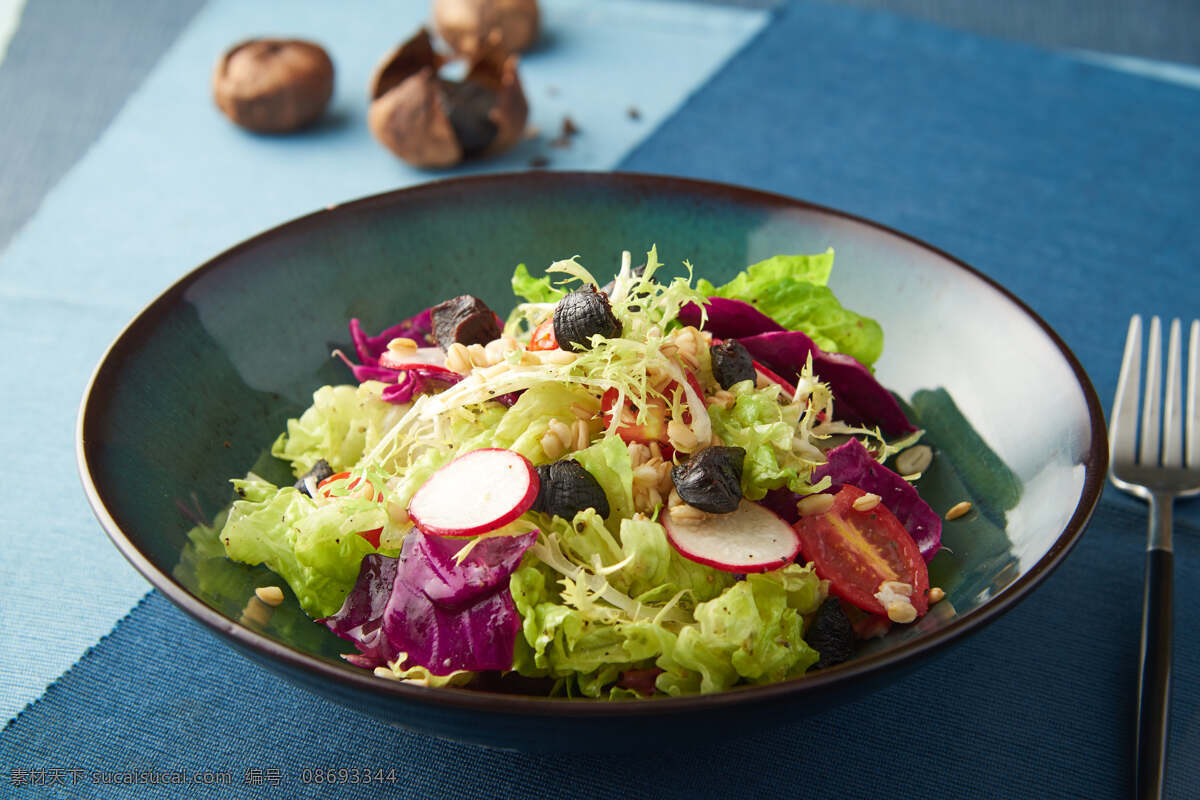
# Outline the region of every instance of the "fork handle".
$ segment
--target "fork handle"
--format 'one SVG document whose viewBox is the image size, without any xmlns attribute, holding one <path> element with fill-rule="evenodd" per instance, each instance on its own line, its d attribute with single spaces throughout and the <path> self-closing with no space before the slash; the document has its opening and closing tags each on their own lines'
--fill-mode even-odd
<svg viewBox="0 0 1200 800">
<path fill-rule="evenodd" d="M 1168 548 L 1152 546 L 1147 551 L 1139 676 L 1136 766 L 1137 797 L 1142 800 L 1162 798 L 1167 744 L 1168 708 L 1172 654 L 1172 634 L 1173 556 L 1168 539 Z M 1161 506 L 1165 506 L 1167 527 L 1170 523 L 1171 500 L 1167 499 Z M 1151 526 L 1155 525 L 1157 515 L 1151 513 Z"/>
</svg>

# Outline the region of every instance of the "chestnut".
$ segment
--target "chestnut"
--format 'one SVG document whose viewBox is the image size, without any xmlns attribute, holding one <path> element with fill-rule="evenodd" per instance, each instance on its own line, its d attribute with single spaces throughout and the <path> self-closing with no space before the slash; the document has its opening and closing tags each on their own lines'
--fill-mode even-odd
<svg viewBox="0 0 1200 800">
<path fill-rule="evenodd" d="M 224 53 L 217 62 L 213 77 L 213 93 L 216 104 L 226 116 L 239 126 L 260 133 L 283 133 L 296 130 L 312 123 L 323 113 L 333 93 L 334 71 L 333 64 L 324 49 L 315 43 L 293 39 L 260 38 L 239 43 Z"/>
<path fill-rule="evenodd" d="M 507 149 L 521 137 L 528 115 L 528 106 L 517 75 L 516 58 L 494 50 L 473 59 L 463 80 L 455 81 L 439 77 L 439 70 L 447 60 L 435 51 L 428 31 L 423 29 L 386 57 L 377 67 L 370 84 L 371 105 L 368 114 L 368 126 L 375 137 L 392 152 L 410 164 L 423 168 L 451 167 L 466 158 L 489 155 Z"/>
</svg>

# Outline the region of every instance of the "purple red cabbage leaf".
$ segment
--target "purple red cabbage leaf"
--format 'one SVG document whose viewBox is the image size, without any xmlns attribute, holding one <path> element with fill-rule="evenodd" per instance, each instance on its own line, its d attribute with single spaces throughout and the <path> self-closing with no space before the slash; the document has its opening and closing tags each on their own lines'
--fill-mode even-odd
<svg viewBox="0 0 1200 800">
<path fill-rule="evenodd" d="M 366 668 L 385 666 L 403 653 L 407 655 L 404 666 L 421 666 L 438 676 L 456 671 L 510 670 L 521 621 L 509 588 L 509 578 L 536 537 L 536 531 L 516 537 L 494 537 L 479 542 L 459 565 L 453 558 L 467 542 L 428 535 L 414 529 L 406 538 L 399 559 L 374 554 L 365 556 L 356 585 L 337 614 L 321 620 L 335 634 L 354 643 L 360 653 L 346 656 L 351 663 Z"/>
<path fill-rule="evenodd" d="M 358 382 L 372 380 L 390 384 L 381 394 L 383 400 L 396 404 L 410 403 L 414 396 L 430 390 L 439 390 L 458 382 L 462 376 L 444 369 L 414 365 L 400 371 L 380 366 L 379 357 L 386 351 L 388 342 L 397 337 L 411 338 L 421 346 L 432 344 L 432 330 L 431 309 L 427 309 L 417 315 L 394 325 L 376 336 L 367 336 L 357 318 L 350 319 L 349 330 L 360 364 L 354 364 L 340 350 L 333 353 L 344 361 Z"/>
<path fill-rule="evenodd" d="M 427 309 L 386 329 L 376 336 L 369 336 L 364 332 L 358 319 L 352 318 L 349 324 L 350 334 L 359 360 L 363 365 L 377 366 L 380 355 L 387 349 L 387 345 L 392 339 L 400 337 L 412 339 L 420 347 L 434 345 L 432 321 L 432 307 Z"/>
<path fill-rule="evenodd" d="M 744 345 L 754 359 L 794 384 L 808 357 L 812 355 L 814 370 L 820 379 L 829 385 L 835 397 L 835 412 L 838 418 L 852 424 L 868 426 L 878 425 L 886 436 L 901 436 L 917 430 L 908 420 L 893 396 L 876 380 L 868 369 L 849 355 L 823 352 L 803 331 L 789 331 L 748 303 L 734 299 L 713 297 L 708 305 L 705 329 L 718 338 L 735 338 Z M 688 325 L 700 322 L 700 310 L 693 304 L 682 308 L 679 318 Z"/>
<path fill-rule="evenodd" d="M 795 331 L 764 333 L 738 339 L 753 357 L 788 380 L 795 382 L 808 357 L 812 355 L 813 369 L 819 378 L 830 386 L 835 399 L 834 411 L 837 417 L 851 424 L 879 427 L 886 436 L 902 436 L 917 430 L 906 417 L 894 397 L 873 376 L 867 368 L 848 355 L 822 352 L 805 333 Z"/>
<path fill-rule="evenodd" d="M 360 653 L 345 656 L 346 660 L 357 666 L 368 668 L 385 664 L 396 656 L 383 629 L 383 615 L 391 594 L 399 562 L 396 558 L 374 553 L 364 556 L 355 585 L 344 601 L 340 610 L 332 616 L 318 620 L 340 637 L 354 643 Z"/>
<path fill-rule="evenodd" d="M 706 306 L 707 318 L 703 328 L 719 338 L 739 338 L 772 331 L 786 331 L 784 327 L 749 303 L 736 299 L 717 297 L 710 297 Z M 699 328 L 701 324 L 701 310 L 695 303 L 689 303 L 681 308 L 678 319 L 684 324 Z"/>
</svg>

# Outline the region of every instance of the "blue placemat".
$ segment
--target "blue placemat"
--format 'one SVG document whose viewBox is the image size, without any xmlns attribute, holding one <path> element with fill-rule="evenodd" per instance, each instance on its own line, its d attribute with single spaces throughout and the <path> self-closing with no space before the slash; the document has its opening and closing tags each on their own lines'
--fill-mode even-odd
<svg viewBox="0 0 1200 800">
<path fill-rule="evenodd" d="M 150 0 L 55 0 L 51 2 L 0 0 L 0 29 L 4 24 L 6 11 L 17 25 L 7 50 L 0 41 L 0 108 L 20 110 L 0 115 L 0 189 L 0 252 L 23 223 L 34 213 L 45 194 L 107 127 L 125 100 L 149 72 L 204 0 L 175 0 L 167 4 Z"/>
<path fill-rule="evenodd" d="M 1061 570 L 1030 599 L 977 636 L 879 692 L 827 713 L 755 735 L 732 738 L 715 728 L 710 745 L 695 748 L 663 747 L 643 754 L 547 756 L 511 753 L 442 741 L 399 730 L 295 688 L 246 661 L 174 608 L 155 592 L 0 735 L 0 795 L 18 797 L 357 797 L 468 798 L 489 797 L 688 798 L 703 797 L 1127 797 L 1132 695 L 1121 689 L 1133 685 L 1137 616 L 1129 601 L 1139 593 L 1140 542 L 1128 532 L 1141 523 L 1141 514 L 1107 508 Z M 1177 665 L 1175 746 L 1168 797 L 1187 797 L 1197 778 L 1195 701 L 1195 643 L 1182 642 Z M 1200 533 L 1192 529 L 1180 546 L 1181 586 L 1199 577 Z M 345 781 L 369 768 L 388 770 L 376 787 L 327 782 L 326 771 L 346 770 Z M 1195 630 L 1198 614 L 1184 606 L 1178 628 Z M 142 781 L 133 789 L 104 782 Z M 178 777 L 189 785 L 155 785 Z"/>
<path fill-rule="evenodd" d="M 0 768 L 23 770 L 128 771 L 142 769 L 229 772 L 231 785 L 186 793 L 199 796 L 361 796 L 361 787 L 303 784 L 308 767 L 387 763 L 399 770 L 393 794 L 417 797 L 539 796 L 651 797 L 772 796 L 1118 797 L 1128 794 L 1144 514 L 1134 502 L 1108 495 L 1077 550 L 1035 595 L 988 629 L 884 690 L 818 717 L 731 741 L 715 730 L 711 746 L 680 752 L 665 742 L 662 751 L 615 759 L 588 755 L 552 760 L 451 744 L 396 731 L 292 689 L 231 654 L 155 594 L 0 735 Z M 1200 298 L 1189 271 L 1200 261 L 1200 234 L 1187 218 L 1196 206 L 1200 145 L 1188 132 L 1200 113 L 1200 95 L 1017 46 L 983 40 L 888 16 L 796 2 L 621 164 L 624 168 L 716 178 L 782 191 L 871 216 L 916 234 L 972 262 L 1022 295 L 1062 333 L 1091 372 L 1105 401 L 1111 394 L 1127 314 L 1133 310 L 1189 315 Z M 1179 604 L 1170 796 L 1185 797 L 1200 780 L 1197 609 Z M 1193 507 L 1182 512 L 1177 540 L 1180 587 L 1200 579 L 1200 527 Z M 96 793 L 91 783 L 10 791 L 65 796 Z M 283 789 L 254 783 L 260 770 L 277 770 Z M 140 786 L 138 796 L 180 796 L 178 790 Z M 1043 399 L 1030 387 L 1031 414 Z"/>
</svg>

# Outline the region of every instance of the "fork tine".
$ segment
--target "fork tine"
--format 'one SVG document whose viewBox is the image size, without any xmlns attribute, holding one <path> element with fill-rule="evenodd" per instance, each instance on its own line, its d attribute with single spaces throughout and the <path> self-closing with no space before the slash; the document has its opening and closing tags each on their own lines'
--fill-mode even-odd
<svg viewBox="0 0 1200 800">
<path fill-rule="evenodd" d="M 1138 403 L 1141 367 L 1142 323 L 1140 315 L 1131 316 L 1119 377 L 1118 384 L 1111 414 L 1110 447 L 1113 461 L 1130 461 L 1134 460 L 1137 437 Z"/>
<path fill-rule="evenodd" d="M 1180 357 L 1181 321 L 1177 318 L 1171 321 L 1168 343 L 1163 420 L 1162 467 L 1183 467 L 1183 411 L 1181 403 L 1181 361 Z"/>
<path fill-rule="evenodd" d="M 1189 469 L 1200 469 L 1200 320 L 1193 320 L 1190 327 L 1188 351 L 1189 355 L 1186 421 L 1185 427 L 1186 443 L 1186 463 Z"/>
<path fill-rule="evenodd" d="M 1142 398 L 1142 421 L 1138 463 L 1147 466 L 1157 465 L 1159 461 L 1160 419 L 1162 402 L 1160 373 L 1161 367 L 1161 321 L 1157 315 L 1151 318 L 1147 344 L 1145 377 L 1145 386 Z"/>
</svg>

